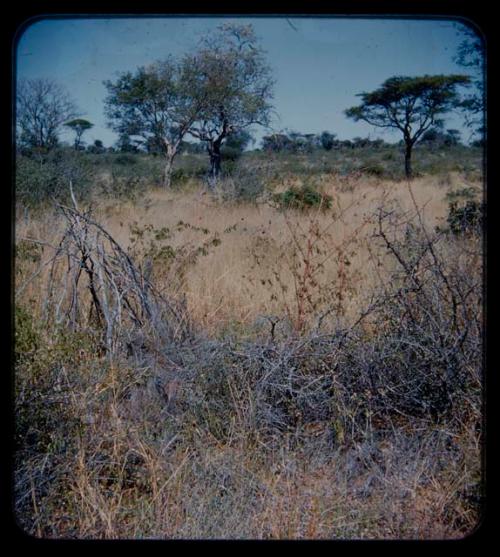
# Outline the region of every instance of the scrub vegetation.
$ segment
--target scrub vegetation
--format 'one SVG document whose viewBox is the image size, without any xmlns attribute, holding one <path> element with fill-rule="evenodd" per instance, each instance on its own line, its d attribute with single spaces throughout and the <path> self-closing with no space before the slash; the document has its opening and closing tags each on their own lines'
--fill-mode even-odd
<svg viewBox="0 0 500 557">
<path fill-rule="evenodd" d="M 411 180 L 404 163 L 409 146 L 365 139 L 341 140 L 329 131 L 319 135 L 288 132 L 267 135 L 259 148 L 253 148 L 247 125 L 267 117 L 270 74 L 250 28 L 224 28 L 231 42 L 212 36 L 188 66 L 171 61 L 124 75 L 109 86 L 108 110 L 121 139 L 111 150 L 98 141 L 86 147 L 83 133 L 92 122 L 81 120 L 65 95 L 60 100 L 65 113 L 44 136 L 29 127 L 20 133 L 16 163 L 15 283 L 15 510 L 18 524 L 31 535 L 44 538 L 117 539 L 453 539 L 471 534 L 481 521 L 483 497 L 483 230 L 486 216 L 481 142 L 465 146 L 454 131 L 432 126 L 412 146 Z M 73 146 L 59 144 L 55 130 L 71 117 L 77 137 Z M 147 119 L 147 88 L 164 99 L 160 119 Z M 183 75 L 200 89 L 180 87 Z M 21 88 L 23 99 L 31 97 L 28 82 Z M 44 82 L 52 96 L 63 93 Z M 174 94 L 170 112 L 165 90 Z M 142 144 L 133 141 L 142 125 Z M 200 142 L 187 141 L 189 128 Z"/>
</svg>

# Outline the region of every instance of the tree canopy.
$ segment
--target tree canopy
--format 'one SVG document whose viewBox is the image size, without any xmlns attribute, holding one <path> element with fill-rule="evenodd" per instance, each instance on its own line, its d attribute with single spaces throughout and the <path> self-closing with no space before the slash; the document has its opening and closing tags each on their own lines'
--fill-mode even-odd
<svg viewBox="0 0 500 557">
<path fill-rule="evenodd" d="M 68 93 L 60 84 L 53 80 L 41 79 L 21 79 L 17 86 L 17 105 L 16 109 L 17 125 L 20 132 L 18 137 L 21 146 L 44 150 L 49 150 L 57 145 L 59 132 L 63 123 L 77 115 L 77 110 L 75 105 Z"/>
<path fill-rule="evenodd" d="M 470 77 L 465 75 L 427 75 L 419 77 L 396 76 L 388 79 L 376 90 L 359 94 L 362 100 L 361 105 L 350 108 L 345 111 L 346 116 L 352 118 L 356 121 L 362 120 L 376 127 L 399 129 L 402 133 L 406 147 L 405 158 L 405 169 L 407 177 L 411 176 L 411 152 L 414 145 L 429 128 L 442 126 L 443 122 L 441 117 L 455 107 L 459 106 L 460 100 L 457 88 L 470 84 Z"/>
<path fill-rule="evenodd" d="M 468 127 L 475 128 L 476 133 L 483 139 L 485 134 L 484 117 L 485 104 L 484 77 L 485 55 L 485 46 L 484 42 L 477 32 L 472 27 L 464 27 L 461 31 L 463 38 L 459 46 L 457 54 L 454 59 L 456 63 L 472 72 L 473 78 L 472 82 L 475 87 L 475 91 L 465 97 L 461 105 L 466 114 L 466 120 Z"/>
<path fill-rule="evenodd" d="M 77 118 L 63 124 L 70 129 L 75 132 L 75 139 L 74 146 L 77 151 L 81 145 L 81 141 L 83 134 L 95 125 L 89 121 L 85 119 Z"/>
<path fill-rule="evenodd" d="M 211 178 L 216 179 L 220 169 L 220 148 L 225 138 L 255 124 L 267 126 L 270 120 L 273 80 L 270 67 L 265 62 L 264 53 L 257 43 L 257 39 L 251 25 L 236 25 L 226 24 L 218 28 L 216 32 L 204 38 L 198 50 L 189 57 L 189 64 L 194 70 L 196 82 L 194 87 L 201 109 L 190 130 L 190 134 L 200 140 L 206 142 L 211 161 Z"/>
<path fill-rule="evenodd" d="M 134 72 L 123 73 L 116 82 L 106 81 L 105 85 L 108 91 L 108 95 L 105 101 L 105 111 L 110 127 L 122 137 L 139 137 L 141 142 L 149 149 L 154 148 L 159 150 L 167 157 L 163 183 L 168 186 L 174 158 L 182 141 L 200 110 L 200 99 L 195 95 L 193 69 L 185 59 L 179 61 L 170 57 L 165 60 L 157 62 L 146 67 L 140 67 Z"/>
</svg>

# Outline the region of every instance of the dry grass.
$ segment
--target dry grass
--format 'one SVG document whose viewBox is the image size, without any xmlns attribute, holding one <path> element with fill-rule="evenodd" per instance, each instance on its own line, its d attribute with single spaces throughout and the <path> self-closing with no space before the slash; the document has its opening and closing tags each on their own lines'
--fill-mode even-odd
<svg viewBox="0 0 500 557">
<path fill-rule="evenodd" d="M 394 262 L 380 249 L 375 208 L 399 205 L 401 215 L 415 210 L 406 182 L 388 182 L 364 177 L 345 179 L 323 176 L 320 188 L 334 198 L 332 211 L 282 212 L 268 204 L 219 203 L 196 187 L 184 192 L 147 191 L 137 203 L 99 201 L 93 215 L 121 246 L 133 253 L 144 272 L 149 256 L 157 288 L 172 298 L 186 297 L 188 316 L 204 334 L 190 346 L 165 346 L 155 353 L 142 351 L 106 360 L 91 329 L 74 333 L 40 325 L 48 265 L 30 281 L 40 264 L 51 259 L 51 249 L 64 229 L 63 218 L 47 212 L 16 222 L 18 247 L 25 237 L 41 243 L 25 243 L 16 271 L 17 304 L 30 309 L 17 376 L 19 445 L 16 481 L 18 520 L 27 531 L 39 537 L 100 538 L 411 539 L 458 538 L 470 532 L 478 523 L 478 503 L 471 503 L 480 484 L 480 432 L 476 427 L 480 409 L 471 410 L 472 418 L 437 422 L 424 417 L 384 416 L 377 430 L 375 417 L 358 409 L 371 403 L 370 392 L 357 404 L 348 393 L 337 395 L 347 413 L 336 420 L 307 419 L 298 397 L 295 411 L 304 413 L 284 429 L 264 427 L 277 410 L 280 376 L 268 380 L 267 365 L 283 374 L 283 385 L 297 372 L 297 392 L 311 388 L 340 361 L 348 378 L 359 372 L 360 385 L 372 360 L 382 367 L 385 355 L 349 353 L 345 362 L 330 348 L 320 357 L 300 353 L 319 315 L 328 315 L 322 325 L 327 331 L 342 330 L 354 324 L 375 290 L 394 273 Z M 448 209 L 446 193 L 465 186 L 462 175 L 416 178 L 411 187 L 425 227 L 430 231 L 445 222 Z M 471 261 L 455 256 L 451 245 L 448 254 L 460 272 Z M 279 346 L 268 333 L 275 317 L 283 344 Z M 268 409 L 261 400 L 264 387 L 276 397 Z M 161 246 L 177 249 L 175 258 L 159 256 Z M 378 335 L 366 328 L 352 346 Z M 298 361 L 288 356 L 287 337 L 293 339 Z M 265 336 L 265 344 L 246 347 L 240 343 Z M 227 334 L 237 338 L 234 346 L 226 343 Z M 155 236 L 166 227 L 171 234 Z M 472 368 L 471 376 L 480 377 L 480 371 Z M 130 232 L 133 222 L 140 234 Z"/>
<path fill-rule="evenodd" d="M 158 262 L 159 286 L 173 296 L 181 290 L 186 295 L 190 316 L 205 329 L 216 332 L 229 326 L 248 328 L 256 324 L 260 315 L 282 314 L 284 307 L 293 305 L 294 291 L 290 255 L 293 249 L 294 235 L 303 232 L 304 238 L 310 231 L 311 223 L 317 225 L 322 235 L 321 248 L 330 251 L 323 274 L 323 287 L 339 275 L 340 248 L 349 254 L 349 300 L 345 301 L 345 312 L 352 320 L 365 302 L 364 294 L 379 280 L 378 269 L 374 269 L 370 249 L 376 224 L 371 217 L 375 208 L 383 203 L 396 202 L 404 212 L 413 209 L 406 182 L 386 182 L 373 178 L 352 178 L 348 180 L 325 176 L 320 181 L 323 191 L 334 197 L 334 211 L 280 212 L 268 204 L 261 205 L 216 203 L 201 188 L 189 193 L 181 192 L 149 191 L 137 202 L 119 203 L 99 200 L 94 216 L 124 248 L 129 248 L 131 240 L 130 225 L 134 223 L 141 227 L 151 226 L 158 231 L 164 227 L 174 230 L 179 222 L 206 229 L 220 238 L 221 243 L 188 267 L 183 284 L 172 279 L 172 273 L 162 274 L 162 262 Z M 451 175 L 445 180 L 439 177 L 418 178 L 414 181 L 412 189 L 427 225 L 431 228 L 445 221 L 448 208 L 445 194 L 464 185 L 460 175 Z M 43 215 L 29 224 L 18 223 L 16 234 L 18 238 L 33 237 L 50 243 L 60 236 L 62 223 L 50 215 Z M 201 246 L 208 237 L 193 228 L 184 228 L 162 243 L 174 246 Z M 275 276 L 280 275 L 279 285 Z M 474 185 L 480 192 L 480 185 Z"/>
</svg>

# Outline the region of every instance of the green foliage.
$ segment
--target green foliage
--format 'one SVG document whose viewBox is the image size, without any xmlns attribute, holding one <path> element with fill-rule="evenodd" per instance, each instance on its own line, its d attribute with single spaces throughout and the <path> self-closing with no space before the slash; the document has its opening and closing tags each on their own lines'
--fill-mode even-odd
<svg viewBox="0 0 500 557">
<path fill-rule="evenodd" d="M 218 185 L 223 199 L 228 201 L 245 202 L 255 203 L 258 199 L 265 191 L 270 179 L 270 170 L 268 166 L 264 164 L 254 164 L 247 162 L 243 159 L 238 162 L 233 162 L 229 170 L 227 163 L 224 180 Z"/>
<path fill-rule="evenodd" d="M 94 168 L 90 161 L 85 154 L 76 152 L 71 149 L 54 149 L 45 155 L 33 156 L 19 156 L 16 160 L 16 199 L 21 203 L 27 206 L 34 207 L 52 200 L 67 201 L 69 197 L 69 182 L 72 181 L 74 191 L 78 198 L 84 199 L 89 197 Z"/>
<path fill-rule="evenodd" d="M 200 49 L 193 55 L 185 59 L 185 63 L 195 73 L 194 93 L 199 110 L 189 130 L 190 134 L 206 144 L 210 159 L 210 185 L 215 186 L 221 168 L 221 145 L 233 135 L 247 143 L 248 139 L 241 134 L 250 125 L 268 125 L 270 120 L 273 81 L 270 68 L 266 63 L 263 51 L 258 44 L 257 38 L 251 25 L 224 24 L 203 39 Z M 240 142 L 236 148 L 241 151 L 244 145 Z"/>
<path fill-rule="evenodd" d="M 224 161 L 228 160 L 235 161 L 240 158 L 248 144 L 254 140 L 248 131 L 244 130 L 240 130 L 230 134 L 226 139 L 224 144 L 221 149 L 222 160 Z"/>
<path fill-rule="evenodd" d="M 171 178 L 172 186 L 176 187 L 180 187 L 187 183 L 190 177 L 190 175 L 186 170 L 182 168 L 179 168 L 172 171 Z"/>
<path fill-rule="evenodd" d="M 469 200 L 463 205 L 459 205 L 458 202 L 451 202 L 449 206 L 449 213 L 447 219 L 449 230 L 455 235 L 467 234 L 468 233 L 480 230 L 483 224 L 485 215 L 485 208 L 483 204 L 475 200 Z"/>
<path fill-rule="evenodd" d="M 120 154 L 113 158 L 113 163 L 119 165 L 136 165 L 138 161 L 137 158 L 130 154 L 128 154 L 122 153 L 124 154 Z"/>
<path fill-rule="evenodd" d="M 426 75 L 421 77 L 408 77 L 398 76 L 387 79 L 380 88 L 373 91 L 359 94 L 363 101 L 361 105 L 347 109 L 345 113 L 347 117 L 352 118 L 356 121 L 363 120 L 375 126 L 400 129 L 412 142 L 416 141 L 428 130 L 439 122 L 438 117 L 459 105 L 459 99 L 456 87 L 470 84 L 470 77 L 463 75 L 438 75 L 432 76 Z"/>
<path fill-rule="evenodd" d="M 363 167 L 363 171 L 367 174 L 373 176 L 379 177 L 383 177 L 385 175 L 386 171 L 386 170 L 382 164 L 376 163 L 372 163 L 367 166 Z"/>
<path fill-rule="evenodd" d="M 335 143 L 335 134 L 332 134 L 326 131 L 322 132 L 322 133 L 320 137 L 321 146 L 327 151 L 331 150 L 333 147 Z"/>
<path fill-rule="evenodd" d="M 332 200 L 331 196 L 319 192 L 309 185 L 307 184 L 300 187 L 292 187 L 284 192 L 273 195 L 273 200 L 277 203 L 280 208 L 304 209 L 319 207 L 323 209 L 327 209 L 331 208 Z"/>
<path fill-rule="evenodd" d="M 104 146 L 102 141 L 100 140 L 95 140 L 93 144 L 88 146 L 87 149 L 88 152 L 94 154 L 103 154 L 106 152 L 106 148 Z"/>
<path fill-rule="evenodd" d="M 357 121 L 362 120 L 377 127 L 398 129 L 402 133 L 406 149 L 405 156 L 405 170 L 407 178 L 411 176 L 411 151 L 416 142 L 420 140 L 424 133 L 433 127 L 442 125 L 441 116 L 460 105 L 460 99 L 456 88 L 470 84 L 470 77 L 463 75 L 426 75 L 421 77 L 413 77 L 397 76 L 389 78 L 376 90 L 359 94 L 362 99 L 362 105 L 349 108 L 345 112 L 346 116 Z M 452 135 L 452 139 L 456 142 L 456 135 Z"/>
<path fill-rule="evenodd" d="M 80 147 L 82 137 L 85 132 L 90 129 L 95 125 L 89 121 L 84 119 L 78 118 L 65 123 L 64 125 L 72 130 L 75 134 L 75 140 L 74 144 L 76 150 Z"/>
<path fill-rule="evenodd" d="M 22 306 L 16 304 L 14 318 L 15 322 L 14 327 L 15 334 L 14 351 L 15 363 L 17 364 L 28 361 L 32 358 L 36 351 L 40 341 L 39 333 L 37 331 L 30 313 Z"/>
<path fill-rule="evenodd" d="M 446 194 L 446 198 L 451 202 L 461 199 L 473 199 L 476 195 L 476 190 L 472 187 L 464 187 L 458 190 L 451 191 Z"/>
</svg>

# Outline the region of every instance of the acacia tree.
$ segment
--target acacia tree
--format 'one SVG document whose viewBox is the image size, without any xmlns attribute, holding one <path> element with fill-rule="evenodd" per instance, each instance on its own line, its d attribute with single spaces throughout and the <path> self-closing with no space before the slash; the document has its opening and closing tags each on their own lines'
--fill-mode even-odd
<svg viewBox="0 0 500 557">
<path fill-rule="evenodd" d="M 170 187 L 173 163 L 183 139 L 200 111 L 200 98 L 194 94 L 194 79 L 193 68 L 186 59 L 178 61 L 171 57 L 146 67 L 140 67 L 134 73 L 128 72 L 122 74 L 116 82 L 104 81 L 109 94 L 105 100 L 105 112 L 108 118 L 108 125 L 122 137 L 137 136 L 146 147 L 154 145 L 165 155 L 163 186 Z"/>
<path fill-rule="evenodd" d="M 270 68 L 265 62 L 263 50 L 257 45 L 257 40 L 252 26 L 226 24 L 217 28 L 215 33 L 204 38 L 197 52 L 187 58 L 187 63 L 193 68 L 196 79 L 194 90 L 201 110 L 188 133 L 205 143 L 210 160 L 210 186 L 214 188 L 221 170 L 221 147 L 226 139 L 232 134 L 240 134 L 244 129 L 256 124 L 265 126 L 269 124 L 273 81 Z"/>
<path fill-rule="evenodd" d="M 74 148 L 77 150 L 80 148 L 82 137 L 85 132 L 90 129 L 95 125 L 87 120 L 78 118 L 65 123 L 64 125 L 72 130 L 75 134 Z"/>
<path fill-rule="evenodd" d="M 412 169 L 411 160 L 413 146 L 430 127 L 442 126 L 443 122 L 440 117 L 454 108 L 460 106 L 460 99 L 456 87 L 470 84 L 470 77 L 463 75 L 438 75 L 432 76 L 426 75 L 421 77 L 408 77 L 398 76 L 387 79 L 381 87 L 372 92 L 359 94 L 363 101 L 361 105 L 346 109 L 345 114 L 356 121 L 362 120 L 376 127 L 399 129 L 403 135 L 405 150 L 405 173 L 407 178 L 412 177 Z"/>
<path fill-rule="evenodd" d="M 63 123 L 77 115 L 76 106 L 65 89 L 54 80 L 38 78 L 40 79 L 23 79 L 18 82 L 16 96 L 17 105 L 16 110 L 18 134 L 19 145 L 44 151 L 49 150 L 57 145 L 59 132 Z"/>
</svg>

